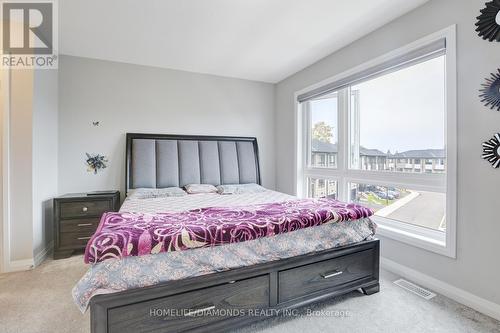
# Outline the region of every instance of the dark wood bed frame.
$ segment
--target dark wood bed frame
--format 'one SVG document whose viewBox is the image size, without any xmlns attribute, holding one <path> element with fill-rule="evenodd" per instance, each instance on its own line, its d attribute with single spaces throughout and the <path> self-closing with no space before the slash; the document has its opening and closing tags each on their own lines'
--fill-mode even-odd
<svg viewBox="0 0 500 333">
<path fill-rule="evenodd" d="M 379 291 L 379 240 L 371 240 L 314 253 L 191 278 L 163 283 L 153 286 L 93 297 L 90 302 L 91 322 L 91 333 L 115 332 L 223 332 L 261 320 L 270 315 L 282 315 L 294 309 L 359 289 L 368 296 Z M 132 138 L 144 138 L 186 140 L 209 140 L 250 141 L 254 142 L 258 169 L 257 140 L 253 138 L 141 134 L 127 134 L 127 155 L 126 188 L 130 188 L 130 178 Z"/>
</svg>

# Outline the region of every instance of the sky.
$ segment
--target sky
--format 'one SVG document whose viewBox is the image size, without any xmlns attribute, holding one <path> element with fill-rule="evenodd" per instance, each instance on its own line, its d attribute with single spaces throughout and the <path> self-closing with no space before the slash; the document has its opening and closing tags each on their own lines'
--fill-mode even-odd
<svg viewBox="0 0 500 333">
<path fill-rule="evenodd" d="M 445 94 L 444 78 L 445 72 L 444 55 L 411 67 L 370 80 L 363 82 L 352 87 L 353 90 L 359 90 L 359 97 L 361 121 L 360 126 L 360 140 L 362 147 L 376 149 L 386 153 L 389 149 L 392 153 L 416 149 L 433 149 L 444 148 Z M 337 120 L 337 103 L 335 98 L 312 101 L 312 123 L 324 121 L 338 131 Z"/>
</svg>

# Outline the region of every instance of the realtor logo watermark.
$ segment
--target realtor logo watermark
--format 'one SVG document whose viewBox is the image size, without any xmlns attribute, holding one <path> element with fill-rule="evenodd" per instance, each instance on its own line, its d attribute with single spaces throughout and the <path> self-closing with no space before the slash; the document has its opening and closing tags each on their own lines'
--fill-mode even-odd
<svg viewBox="0 0 500 333">
<path fill-rule="evenodd" d="M 230 308 L 216 308 L 214 305 L 199 309 L 175 308 L 150 308 L 149 315 L 151 317 L 173 318 L 178 317 L 262 317 L 304 317 L 330 317 L 343 318 L 352 317 L 352 312 L 348 310 L 326 309 L 320 309 L 316 310 L 310 309 L 306 309 L 306 311 L 300 311 L 297 309 L 280 309 L 252 308 L 248 309 Z"/>
<path fill-rule="evenodd" d="M 26 69 L 30 68 L 45 69 L 56 69 L 58 65 L 57 48 L 58 44 L 57 23 L 57 4 L 55 0 L 39 0 L 25 1 L 1 0 L 2 35 L 1 36 L 2 40 L 1 65 L 15 69 Z"/>
</svg>

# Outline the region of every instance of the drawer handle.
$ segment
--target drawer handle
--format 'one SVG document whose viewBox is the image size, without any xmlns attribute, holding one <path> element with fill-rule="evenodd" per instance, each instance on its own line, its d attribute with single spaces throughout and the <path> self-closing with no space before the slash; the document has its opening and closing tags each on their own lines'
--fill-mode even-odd
<svg viewBox="0 0 500 333">
<path fill-rule="evenodd" d="M 87 212 L 88 210 L 88 208 L 84 206 L 82 209 L 83 212 Z"/>
<path fill-rule="evenodd" d="M 194 316 L 205 313 L 206 312 L 215 309 L 215 305 L 211 305 L 203 308 L 193 310 L 188 312 L 183 315 L 185 316 Z"/>
<path fill-rule="evenodd" d="M 339 271 L 335 270 L 335 271 L 324 273 L 320 275 L 325 279 L 331 278 L 342 274 L 344 273 L 341 271 Z"/>
<path fill-rule="evenodd" d="M 92 226 L 92 223 L 80 223 L 82 224 L 77 224 L 78 227 L 88 226 Z"/>
<path fill-rule="evenodd" d="M 79 237 L 76 239 L 81 240 L 88 240 L 92 237 Z"/>
</svg>

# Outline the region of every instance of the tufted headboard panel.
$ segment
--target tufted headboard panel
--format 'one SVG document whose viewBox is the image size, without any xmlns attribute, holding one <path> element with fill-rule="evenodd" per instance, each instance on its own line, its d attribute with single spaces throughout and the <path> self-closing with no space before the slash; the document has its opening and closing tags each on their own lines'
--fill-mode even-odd
<svg viewBox="0 0 500 333">
<path fill-rule="evenodd" d="M 215 185 L 228 184 L 260 183 L 260 176 L 257 140 L 252 137 L 199 136 L 183 135 L 147 134 L 127 133 L 126 142 L 126 190 L 137 188 L 161 188 L 175 186 L 181 187 L 188 184 L 211 184 Z"/>
</svg>

